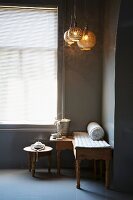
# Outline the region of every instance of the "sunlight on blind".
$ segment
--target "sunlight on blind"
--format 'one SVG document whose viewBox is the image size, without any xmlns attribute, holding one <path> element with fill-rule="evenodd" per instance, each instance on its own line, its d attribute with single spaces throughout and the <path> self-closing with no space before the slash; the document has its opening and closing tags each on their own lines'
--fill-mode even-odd
<svg viewBox="0 0 133 200">
<path fill-rule="evenodd" d="M 53 124 L 56 116 L 57 116 L 57 10 L 55 9 L 48 10 L 42 9 L 27 9 L 5 8 L 0 7 L 0 123 L 27 124 Z"/>
</svg>

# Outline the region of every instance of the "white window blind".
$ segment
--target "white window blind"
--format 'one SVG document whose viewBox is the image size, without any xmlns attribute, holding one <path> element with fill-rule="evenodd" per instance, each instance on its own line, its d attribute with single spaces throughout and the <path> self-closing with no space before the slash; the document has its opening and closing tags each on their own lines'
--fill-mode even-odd
<svg viewBox="0 0 133 200">
<path fill-rule="evenodd" d="M 46 125 L 53 124 L 55 119 L 57 115 L 57 9 L 26 8 L 10 7 L 8 8 L 4 7 L 0 7 L 0 124 L 44 124 Z"/>
</svg>

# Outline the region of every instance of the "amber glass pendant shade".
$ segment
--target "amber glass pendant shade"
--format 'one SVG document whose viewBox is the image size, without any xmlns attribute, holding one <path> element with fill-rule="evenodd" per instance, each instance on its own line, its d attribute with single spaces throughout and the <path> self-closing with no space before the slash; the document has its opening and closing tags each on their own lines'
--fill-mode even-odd
<svg viewBox="0 0 133 200">
<path fill-rule="evenodd" d="M 83 35 L 81 39 L 81 41 L 80 39 L 77 43 L 80 49 L 83 50 L 90 50 L 95 46 L 96 42 L 96 37 L 94 33 L 90 31 L 88 31 L 85 29 L 84 33 L 83 31 Z"/>
<path fill-rule="evenodd" d="M 67 45 L 68 46 L 70 46 L 75 42 L 71 40 L 68 36 L 68 32 L 67 30 L 64 34 L 64 39 Z"/>
</svg>

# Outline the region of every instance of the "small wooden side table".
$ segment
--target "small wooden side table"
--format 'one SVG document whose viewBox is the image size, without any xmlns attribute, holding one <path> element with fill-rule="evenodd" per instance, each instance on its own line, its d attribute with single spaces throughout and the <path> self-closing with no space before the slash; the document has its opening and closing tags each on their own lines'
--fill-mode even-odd
<svg viewBox="0 0 133 200">
<path fill-rule="evenodd" d="M 51 147 L 47 146 L 45 146 L 45 149 L 40 151 L 31 149 L 31 146 L 27 146 L 29 147 L 25 147 L 23 150 L 27 152 L 28 152 L 28 163 L 29 171 L 32 172 L 32 176 L 34 177 L 35 173 L 36 162 L 38 161 L 39 157 L 46 156 L 48 157 L 48 161 L 49 165 L 48 168 L 48 172 L 50 172 L 51 168 L 51 153 L 53 149 Z"/>
<path fill-rule="evenodd" d="M 61 139 L 53 139 L 51 135 L 50 140 L 51 141 L 56 143 L 57 160 L 57 174 L 60 175 L 60 171 L 61 167 L 60 166 L 61 156 L 61 152 L 64 150 L 73 150 L 73 136 L 64 137 Z"/>
</svg>

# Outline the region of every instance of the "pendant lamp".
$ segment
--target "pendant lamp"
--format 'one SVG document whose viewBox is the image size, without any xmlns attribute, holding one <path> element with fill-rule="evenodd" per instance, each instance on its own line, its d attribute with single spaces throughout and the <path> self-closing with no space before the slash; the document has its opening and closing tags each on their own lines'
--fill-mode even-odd
<svg viewBox="0 0 133 200">
<path fill-rule="evenodd" d="M 66 43 L 66 45 L 70 47 L 70 46 L 75 42 L 71 40 L 68 35 L 68 29 L 64 34 L 64 39 Z M 71 21 L 69 29 L 72 27 L 72 15 L 71 17 Z"/>
<path fill-rule="evenodd" d="M 81 29 L 77 26 L 76 17 L 76 7 L 75 0 L 74 1 L 74 19 L 73 26 L 69 28 L 71 29 L 68 30 L 68 36 L 70 40 L 74 42 L 77 41 L 81 40 L 83 33 Z"/>
<path fill-rule="evenodd" d="M 82 50 L 90 50 L 95 46 L 96 42 L 96 37 L 94 33 L 90 31 L 88 31 L 88 27 L 86 25 L 83 32 L 83 35 L 81 39 L 82 40 L 77 41 L 77 43 L 78 47 Z"/>
<path fill-rule="evenodd" d="M 91 31 L 88 30 L 88 26 L 86 24 L 83 31 L 83 35 L 81 39 L 81 41 L 80 39 L 77 43 L 78 47 L 82 50 L 90 50 L 95 46 L 96 42 L 96 38 L 95 34 Z M 89 20 L 89 16 L 87 10 L 88 4 L 87 0 L 84 0 L 84 16 L 85 14 L 84 18 L 86 22 L 87 21 Z"/>
<path fill-rule="evenodd" d="M 64 34 L 64 39 L 68 47 L 69 45 L 69 47 L 75 42 L 71 40 L 68 36 L 68 32 L 67 30 Z"/>
</svg>

